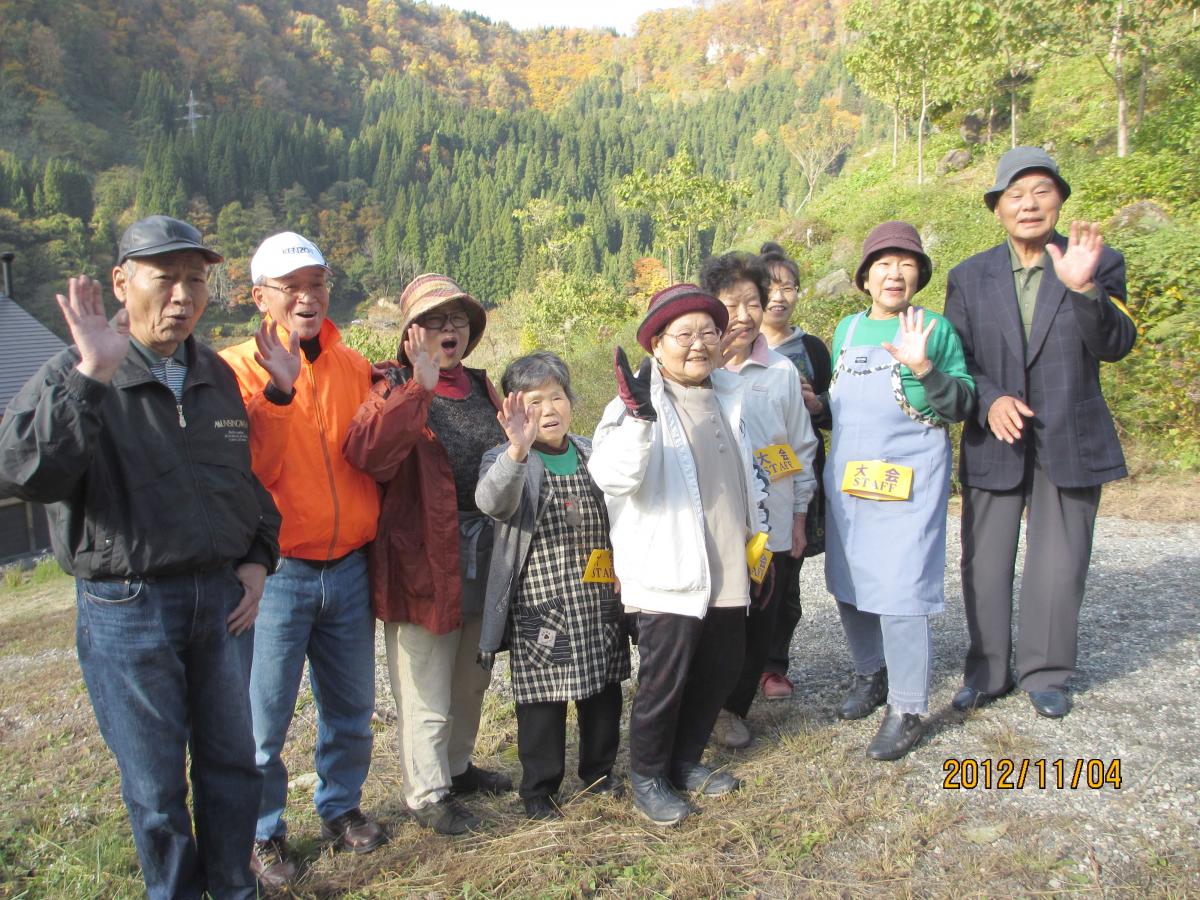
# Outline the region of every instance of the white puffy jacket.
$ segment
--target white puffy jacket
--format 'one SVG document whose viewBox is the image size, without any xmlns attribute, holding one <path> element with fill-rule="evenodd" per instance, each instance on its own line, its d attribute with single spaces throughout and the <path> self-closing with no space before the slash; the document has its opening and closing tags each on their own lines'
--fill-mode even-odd
<svg viewBox="0 0 1200 900">
<path fill-rule="evenodd" d="M 610 519 L 615 572 L 620 582 L 623 604 L 634 608 L 703 618 L 708 608 L 711 582 L 704 536 L 703 511 L 695 463 L 679 416 L 664 392 L 662 377 L 655 366 L 651 376 L 651 400 L 659 418 L 652 423 L 632 417 L 619 397 L 607 404 L 593 438 L 593 450 L 587 466 L 594 481 L 604 491 Z M 761 503 L 766 497 L 754 468 L 752 452 L 742 419 L 744 380 L 730 372 L 715 370 L 711 376 L 713 389 L 731 428 L 737 433 L 747 497 L 747 539 L 767 526 Z"/>
</svg>

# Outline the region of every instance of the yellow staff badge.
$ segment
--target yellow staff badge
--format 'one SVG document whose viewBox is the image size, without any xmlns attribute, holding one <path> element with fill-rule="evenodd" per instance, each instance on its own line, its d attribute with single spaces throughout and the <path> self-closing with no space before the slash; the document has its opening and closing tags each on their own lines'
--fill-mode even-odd
<svg viewBox="0 0 1200 900">
<path fill-rule="evenodd" d="M 802 466 L 792 447 L 786 444 L 777 444 L 761 448 L 754 453 L 755 459 L 767 474 L 772 482 L 795 474 L 803 470 Z"/>
<path fill-rule="evenodd" d="M 591 554 L 582 577 L 582 583 L 615 584 L 615 575 L 612 551 L 607 549 L 594 549 Z"/>
<path fill-rule="evenodd" d="M 913 476 L 913 468 L 882 460 L 868 460 L 866 461 L 848 461 L 845 468 L 841 486 L 842 492 L 865 499 L 885 501 L 897 501 L 908 500 L 911 495 Z"/>
<path fill-rule="evenodd" d="M 768 533 L 764 532 L 757 532 L 746 545 L 746 555 L 750 578 L 757 584 L 762 584 L 774 553 L 767 548 Z"/>
</svg>

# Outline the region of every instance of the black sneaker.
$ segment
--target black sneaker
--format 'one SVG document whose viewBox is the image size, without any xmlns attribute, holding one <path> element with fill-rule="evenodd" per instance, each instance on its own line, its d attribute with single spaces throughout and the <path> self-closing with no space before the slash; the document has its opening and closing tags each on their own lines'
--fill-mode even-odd
<svg viewBox="0 0 1200 900">
<path fill-rule="evenodd" d="M 482 824 L 482 820 L 472 812 L 454 795 L 448 793 L 436 802 L 417 809 L 409 809 L 410 814 L 418 823 L 442 835 L 460 835 L 469 831 L 478 830 Z"/>
<path fill-rule="evenodd" d="M 527 817 L 531 820 L 542 821 L 562 818 L 563 814 L 552 796 L 539 795 L 524 799 L 523 803 Z"/>
<path fill-rule="evenodd" d="M 620 777 L 611 772 L 584 787 L 584 793 L 591 795 L 607 795 L 618 799 L 624 796 L 624 785 Z"/>
<path fill-rule="evenodd" d="M 727 772 L 715 770 L 697 763 L 673 768 L 671 779 L 672 786 L 679 792 L 698 792 L 708 796 L 721 796 L 738 790 L 740 783 L 737 778 Z"/>
<path fill-rule="evenodd" d="M 467 769 L 461 775 L 452 776 L 451 793 L 462 795 L 478 792 L 495 795 L 509 792 L 514 788 L 511 778 L 503 773 L 480 768 L 469 762 Z"/>
<path fill-rule="evenodd" d="M 690 807 L 687 802 L 673 791 L 666 778 L 661 776 L 641 776 L 635 773 L 630 773 L 630 780 L 633 790 L 633 800 L 636 809 L 654 824 L 668 826 L 682 822 L 690 814 Z"/>
<path fill-rule="evenodd" d="M 885 714 L 877 733 L 867 749 L 867 755 L 873 759 L 884 761 L 896 760 L 906 755 L 919 740 L 923 732 L 923 724 L 919 715 L 894 711 L 890 706 L 885 709 Z"/>
<path fill-rule="evenodd" d="M 885 666 L 872 675 L 855 675 L 855 679 L 850 691 L 838 711 L 838 717 L 844 720 L 854 720 L 864 718 L 886 702 L 888 690 L 887 670 Z"/>
</svg>

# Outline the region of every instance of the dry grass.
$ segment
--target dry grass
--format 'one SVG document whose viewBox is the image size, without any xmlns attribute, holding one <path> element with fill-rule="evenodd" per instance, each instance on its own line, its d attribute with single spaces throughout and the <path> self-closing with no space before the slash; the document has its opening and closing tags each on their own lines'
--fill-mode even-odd
<svg viewBox="0 0 1200 900">
<path fill-rule="evenodd" d="M 1088 835 L 1066 805 L 1061 816 L 1024 816 L 1019 804 L 992 802 L 980 792 L 946 791 L 916 763 L 868 764 L 861 752 L 871 724 L 836 722 L 829 711 L 786 704 L 757 704 L 751 718 L 758 739 L 749 751 L 712 754 L 713 762 L 730 765 L 745 785 L 737 795 L 699 802 L 701 810 L 678 829 L 659 830 L 638 817 L 628 800 L 579 796 L 571 758 L 562 794 L 567 817 L 560 822 L 533 824 L 525 820 L 515 795 L 473 801 L 487 819 L 483 832 L 454 840 L 433 835 L 405 817 L 393 726 L 377 724 L 375 758 L 362 805 L 391 832 L 390 844 L 365 858 L 333 853 L 319 842 L 319 825 L 306 790 L 291 792 L 288 829 L 303 869 L 295 893 L 304 897 L 794 897 L 924 897 L 1069 895 L 1179 897 L 1200 894 L 1200 858 L 1195 844 L 1174 846 L 1136 836 L 1125 841 L 1128 863 L 1104 868 L 1095 858 Z M 142 889 L 113 759 L 99 738 L 73 653 L 73 584 L 63 576 L 0 587 L 0 897 L 138 897 Z M 495 689 L 487 697 L 477 757 L 518 777 L 512 705 Z M 316 721 L 310 693 L 300 698 L 285 757 L 294 776 L 310 772 Z M 996 758 L 1045 755 L 1009 728 L 983 720 L 977 726 L 988 754 Z M 1142 513 L 1160 506 L 1160 488 L 1139 481 L 1129 507 Z"/>
</svg>

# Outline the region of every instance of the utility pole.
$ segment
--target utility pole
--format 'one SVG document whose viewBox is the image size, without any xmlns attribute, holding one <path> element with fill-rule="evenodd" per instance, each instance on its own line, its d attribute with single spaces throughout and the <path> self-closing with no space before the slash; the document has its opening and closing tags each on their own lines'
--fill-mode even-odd
<svg viewBox="0 0 1200 900">
<path fill-rule="evenodd" d="M 184 105 L 187 111 L 186 115 L 179 117 L 178 121 L 186 121 L 189 125 L 191 137 L 194 138 L 196 133 L 196 123 L 200 120 L 208 117 L 197 112 L 197 102 L 194 96 L 194 91 L 189 87 L 189 97 L 187 103 Z"/>
</svg>

